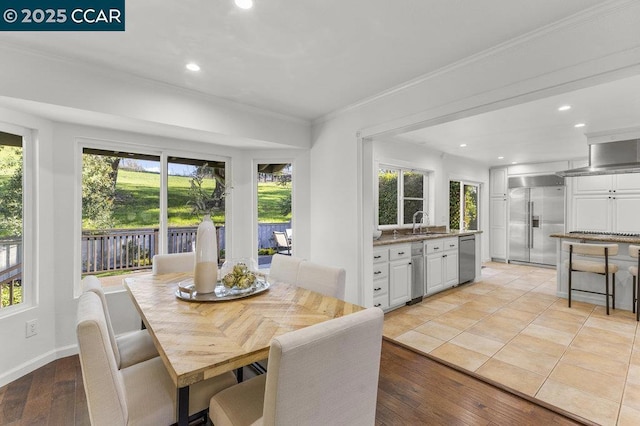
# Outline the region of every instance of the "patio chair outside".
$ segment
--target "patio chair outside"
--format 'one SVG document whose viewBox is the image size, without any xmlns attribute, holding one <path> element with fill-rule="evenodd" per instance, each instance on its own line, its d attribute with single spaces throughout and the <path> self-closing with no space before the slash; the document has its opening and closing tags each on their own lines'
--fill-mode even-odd
<svg viewBox="0 0 640 426">
<path fill-rule="evenodd" d="M 286 250 L 286 255 L 291 255 L 291 247 L 287 238 L 285 232 L 273 231 L 273 235 L 276 245 L 276 249 L 280 255 L 285 253 L 280 252 Z"/>
</svg>

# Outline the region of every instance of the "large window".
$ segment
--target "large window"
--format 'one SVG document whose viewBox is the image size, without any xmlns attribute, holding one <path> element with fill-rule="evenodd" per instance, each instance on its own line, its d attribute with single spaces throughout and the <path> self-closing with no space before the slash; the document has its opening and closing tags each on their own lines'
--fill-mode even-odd
<svg viewBox="0 0 640 426">
<path fill-rule="evenodd" d="M 219 247 L 218 259 L 221 263 L 225 257 L 224 245 L 225 227 L 225 199 L 226 195 L 225 162 L 221 161 L 209 161 L 194 159 L 170 157 L 168 161 L 167 206 L 168 237 L 167 241 L 168 253 L 176 253 L 194 251 L 195 232 L 205 213 L 209 213 L 217 229 L 217 240 Z"/>
<path fill-rule="evenodd" d="M 418 211 L 426 211 L 427 206 L 426 201 L 427 176 L 424 172 L 381 165 L 378 171 L 378 225 L 382 227 L 389 226 L 396 226 L 412 224 L 414 214 Z"/>
<path fill-rule="evenodd" d="M 450 181 L 450 192 L 449 196 L 450 212 L 450 229 L 461 230 L 478 230 L 478 215 L 479 207 L 478 202 L 479 188 L 478 184 L 459 181 Z"/>
<path fill-rule="evenodd" d="M 1 298 L 0 309 L 22 304 L 25 300 L 27 287 L 23 285 L 23 231 L 24 227 L 23 214 L 23 141 L 22 136 L 0 132 L 0 269 L 0 282 Z"/>
<path fill-rule="evenodd" d="M 210 214 L 218 230 L 219 260 L 224 262 L 225 186 L 225 162 L 142 153 L 131 150 L 110 150 L 85 147 L 82 154 L 82 205 L 81 272 L 83 276 L 89 274 L 98 276 L 103 286 L 117 286 L 121 284 L 123 274 L 148 271 L 152 267 L 153 255 L 161 253 L 193 252 L 197 227 L 205 214 Z"/>
<path fill-rule="evenodd" d="M 259 163 L 257 167 L 257 202 L 258 266 L 262 269 L 270 268 L 271 257 L 276 253 L 291 255 L 294 244 L 294 237 L 292 233 L 292 183 L 293 169 L 291 163 Z"/>
</svg>

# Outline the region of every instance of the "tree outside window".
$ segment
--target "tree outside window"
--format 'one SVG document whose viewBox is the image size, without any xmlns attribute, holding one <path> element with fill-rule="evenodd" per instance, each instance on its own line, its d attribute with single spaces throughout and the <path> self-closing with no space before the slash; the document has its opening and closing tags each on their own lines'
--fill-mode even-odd
<svg viewBox="0 0 640 426">
<path fill-rule="evenodd" d="M 378 226 L 397 226 L 411 224 L 413 220 L 413 216 L 416 211 L 425 211 L 426 190 L 425 192 L 427 176 L 424 173 L 417 171 L 381 165 L 378 172 Z"/>
<path fill-rule="evenodd" d="M 21 304 L 25 299 L 23 280 L 23 151 L 21 136 L 0 132 L 0 289 L 1 297 L 0 308 Z"/>
<path fill-rule="evenodd" d="M 463 230 L 478 230 L 478 201 L 479 185 L 475 184 L 458 181 L 450 181 L 449 211 L 450 225 L 450 229 Z"/>
</svg>

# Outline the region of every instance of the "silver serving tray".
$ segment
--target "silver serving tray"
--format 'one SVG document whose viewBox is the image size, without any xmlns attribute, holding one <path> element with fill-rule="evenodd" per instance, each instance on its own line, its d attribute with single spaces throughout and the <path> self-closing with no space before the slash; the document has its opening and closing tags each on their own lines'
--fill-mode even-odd
<svg viewBox="0 0 640 426">
<path fill-rule="evenodd" d="M 253 288 L 244 292 L 233 292 L 220 285 L 216 286 L 216 290 L 212 293 L 200 294 L 195 290 L 195 286 L 192 279 L 180 282 L 175 292 L 175 296 L 182 300 L 193 302 L 221 302 L 234 300 L 252 296 L 264 292 L 270 288 L 270 283 L 260 278 L 257 278 Z M 221 290 L 226 291 L 223 294 Z"/>
</svg>

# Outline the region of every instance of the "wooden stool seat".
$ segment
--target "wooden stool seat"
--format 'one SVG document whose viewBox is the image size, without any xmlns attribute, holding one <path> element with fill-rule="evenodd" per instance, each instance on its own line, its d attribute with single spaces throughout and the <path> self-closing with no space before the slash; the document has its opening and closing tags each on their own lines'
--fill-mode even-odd
<svg viewBox="0 0 640 426">
<path fill-rule="evenodd" d="M 611 296 L 611 304 L 613 309 L 615 309 L 615 274 L 619 269 L 618 265 L 609 262 L 609 256 L 615 256 L 618 252 L 618 244 L 599 244 L 577 243 L 563 242 L 563 250 L 569 252 L 569 260 L 564 264 L 568 269 L 568 307 L 571 307 L 571 303 L 572 291 L 576 291 L 604 295 L 606 304 L 606 314 L 609 315 L 609 299 Z M 599 274 L 605 276 L 605 292 L 599 292 L 582 289 L 574 289 L 572 286 L 572 272 L 582 272 Z M 592 258 L 604 258 L 603 261 L 576 259 L 573 258 L 574 254 L 585 256 Z M 610 290 L 610 273 L 612 277 L 611 293 Z"/>
</svg>

